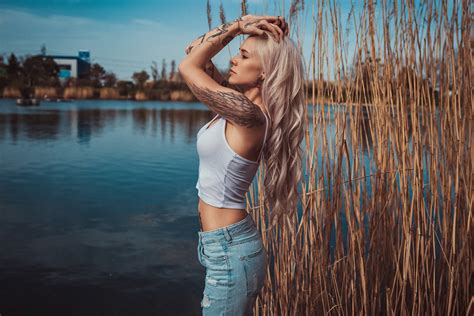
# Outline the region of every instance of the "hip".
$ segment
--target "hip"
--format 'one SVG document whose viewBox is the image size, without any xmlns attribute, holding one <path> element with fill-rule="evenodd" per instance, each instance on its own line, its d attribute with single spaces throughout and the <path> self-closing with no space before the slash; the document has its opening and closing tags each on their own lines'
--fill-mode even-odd
<svg viewBox="0 0 474 316">
<path fill-rule="evenodd" d="M 203 303 L 213 302 L 212 308 L 222 308 L 239 310 L 243 308 L 245 310 L 251 308 L 256 297 L 263 286 L 266 274 L 267 258 L 267 253 L 265 249 L 259 232 L 251 216 L 247 215 L 243 220 L 225 227 L 210 231 L 199 232 L 198 255 L 199 262 L 206 268 L 206 278 Z"/>
</svg>

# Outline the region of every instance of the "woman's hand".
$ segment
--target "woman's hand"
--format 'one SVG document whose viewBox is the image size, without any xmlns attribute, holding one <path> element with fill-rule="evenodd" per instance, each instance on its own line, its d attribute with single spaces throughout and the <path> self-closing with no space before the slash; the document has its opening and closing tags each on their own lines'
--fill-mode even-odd
<svg viewBox="0 0 474 316">
<path fill-rule="evenodd" d="M 277 42 L 283 39 L 283 37 L 289 34 L 289 29 L 287 24 L 283 17 L 279 16 L 264 16 L 246 15 L 236 20 L 239 26 L 239 30 L 241 34 L 247 34 L 264 35 L 265 31 L 270 31 Z"/>
</svg>

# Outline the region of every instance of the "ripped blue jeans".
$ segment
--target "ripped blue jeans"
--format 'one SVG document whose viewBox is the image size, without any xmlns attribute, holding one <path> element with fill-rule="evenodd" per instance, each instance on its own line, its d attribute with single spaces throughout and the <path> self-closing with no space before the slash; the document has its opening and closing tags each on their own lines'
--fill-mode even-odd
<svg viewBox="0 0 474 316">
<path fill-rule="evenodd" d="M 246 218 L 233 224 L 214 230 L 203 232 L 199 230 L 198 255 L 199 261 L 206 269 L 205 286 L 201 306 L 203 315 L 251 315 L 256 298 L 264 284 L 267 262 L 267 254 L 256 226 L 251 216 L 247 214 Z"/>
</svg>

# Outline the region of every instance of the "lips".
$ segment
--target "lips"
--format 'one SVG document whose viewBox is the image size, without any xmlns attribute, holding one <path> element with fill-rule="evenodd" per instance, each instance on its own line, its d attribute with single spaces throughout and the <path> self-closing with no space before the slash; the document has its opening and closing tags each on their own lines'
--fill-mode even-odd
<svg viewBox="0 0 474 316">
<path fill-rule="evenodd" d="M 230 71 L 231 72 L 235 74 L 235 70 L 234 72 L 231 68 Z"/>
</svg>

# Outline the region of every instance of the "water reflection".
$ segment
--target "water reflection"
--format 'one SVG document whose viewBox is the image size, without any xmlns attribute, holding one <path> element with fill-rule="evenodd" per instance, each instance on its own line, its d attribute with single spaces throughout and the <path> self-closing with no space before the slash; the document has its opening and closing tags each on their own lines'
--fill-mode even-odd
<svg viewBox="0 0 474 316">
<path fill-rule="evenodd" d="M 92 138 L 100 136 L 106 128 L 119 128 L 130 123 L 133 128 L 133 132 L 143 135 L 148 135 L 156 138 L 160 136 L 163 141 L 166 137 L 172 142 L 176 141 L 176 129 L 184 131 L 186 144 L 192 142 L 198 129 L 213 117 L 212 112 L 204 110 L 180 109 L 135 108 L 130 109 L 73 109 L 69 111 L 59 110 L 38 110 L 31 113 L 14 112 L 10 113 L 0 113 L 0 139 L 16 142 L 19 138 L 31 140 L 52 140 L 69 137 L 77 137 L 78 142 L 82 144 L 89 143 Z"/>
<path fill-rule="evenodd" d="M 196 132 L 214 116 L 201 104 L 82 101 L 65 104 L 43 104 L 38 108 L 22 108 L 15 105 L 13 100 L 0 100 L 0 242 L 2 249 L 0 256 L 0 314 L 60 314 L 85 315 L 97 310 L 97 314 L 175 315 L 179 314 L 198 315 L 202 296 L 204 271 L 197 261 L 196 250 L 198 229 L 196 183 L 198 163 L 195 148 Z"/>
</svg>

